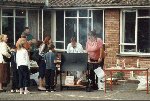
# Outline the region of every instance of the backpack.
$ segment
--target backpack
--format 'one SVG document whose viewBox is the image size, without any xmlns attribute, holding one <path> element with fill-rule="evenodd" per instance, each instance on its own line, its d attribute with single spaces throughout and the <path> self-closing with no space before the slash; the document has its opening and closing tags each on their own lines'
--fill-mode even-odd
<svg viewBox="0 0 150 101">
<path fill-rule="evenodd" d="M 42 56 L 40 55 L 39 54 L 39 50 L 35 50 L 32 55 L 31 58 L 33 61 L 39 62 L 41 60 Z"/>
</svg>

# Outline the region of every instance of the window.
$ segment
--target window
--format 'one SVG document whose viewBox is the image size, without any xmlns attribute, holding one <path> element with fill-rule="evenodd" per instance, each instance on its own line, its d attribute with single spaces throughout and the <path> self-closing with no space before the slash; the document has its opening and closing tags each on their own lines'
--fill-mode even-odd
<svg viewBox="0 0 150 101">
<path fill-rule="evenodd" d="M 104 41 L 103 35 L 104 37 L 104 25 L 103 10 L 65 10 L 67 11 L 59 10 L 61 11 L 56 11 L 56 36 L 54 38 L 54 42 L 56 46 L 56 49 L 61 49 L 65 50 L 70 42 L 71 37 L 74 36 L 76 37 L 78 43 L 82 44 L 83 48 L 85 49 L 87 39 L 87 35 L 89 31 L 95 29 L 98 35 L 98 37 L 101 37 Z M 55 23 L 54 24 L 55 26 Z"/>
<path fill-rule="evenodd" d="M 120 52 L 122 53 L 129 54 L 127 53 L 132 54 L 136 54 L 138 52 L 140 54 L 149 54 L 150 52 L 150 10 L 144 9 L 140 9 L 142 10 L 123 10 L 122 13 L 122 28 L 121 32 L 122 31 L 120 43 L 120 49 L 121 47 Z"/>
<path fill-rule="evenodd" d="M 1 24 L 2 22 L 2 32 L 0 32 L 8 35 L 8 43 L 11 45 L 15 43 L 21 35 L 21 34 L 24 29 L 26 22 L 26 10 L 16 9 L 2 9 L 2 13 L 1 17 L 2 21 Z"/>
</svg>

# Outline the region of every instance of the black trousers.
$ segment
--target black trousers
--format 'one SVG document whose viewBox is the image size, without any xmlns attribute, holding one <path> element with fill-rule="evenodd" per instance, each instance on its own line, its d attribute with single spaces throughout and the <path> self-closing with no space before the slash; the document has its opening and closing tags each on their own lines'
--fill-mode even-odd
<svg viewBox="0 0 150 101">
<path fill-rule="evenodd" d="M 52 89 L 53 90 L 55 85 L 54 84 L 55 70 L 50 69 L 46 69 L 45 74 L 46 88 L 48 90 Z"/>
<path fill-rule="evenodd" d="M 13 78 L 12 76 L 12 87 L 10 87 L 14 90 L 19 89 L 19 75 L 18 70 L 13 70 L 12 72 L 13 76 L 12 74 Z"/>
<path fill-rule="evenodd" d="M 22 66 L 18 66 L 19 78 L 19 87 L 21 88 L 25 87 L 29 87 L 30 85 L 30 75 L 29 71 L 28 66 L 20 65 Z"/>
</svg>

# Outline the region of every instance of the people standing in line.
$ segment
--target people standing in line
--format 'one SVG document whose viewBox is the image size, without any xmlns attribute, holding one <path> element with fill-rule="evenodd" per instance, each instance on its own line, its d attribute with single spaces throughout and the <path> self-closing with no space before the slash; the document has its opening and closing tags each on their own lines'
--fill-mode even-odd
<svg viewBox="0 0 150 101">
<path fill-rule="evenodd" d="M 84 53 L 84 51 L 82 46 L 79 42 L 78 44 L 75 37 L 72 37 L 70 41 L 72 41 L 68 44 L 67 49 L 67 53 Z M 77 78 L 79 80 L 82 74 L 82 71 L 70 71 L 70 75 L 74 75 L 76 80 Z"/>
<path fill-rule="evenodd" d="M 89 57 L 89 61 L 92 62 L 98 62 L 95 64 L 93 64 L 93 67 L 90 71 L 90 78 L 92 81 L 92 88 L 96 90 L 98 89 L 97 84 L 97 80 L 95 80 L 95 76 L 94 69 L 99 68 L 97 67 L 101 64 L 102 60 L 102 52 L 103 42 L 101 38 L 97 38 L 96 33 L 95 31 L 90 31 L 86 44 L 86 50 L 87 52 Z"/>
<path fill-rule="evenodd" d="M 54 61 L 56 57 L 55 50 L 54 48 L 56 47 L 52 44 L 49 46 L 49 52 L 48 52 L 44 55 L 44 59 L 46 63 L 45 79 L 46 85 L 46 91 L 49 92 L 50 91 L 51 92 L 55 91 L 55 89 L 54 80 L 56 67 Z"/>
<path fill-rule="evenodd" d="M 0 37 L 0 49 L 1 47 L 0 52 L 0 92 L 6 91 L 3 89 L 3 84 L 5 84 L 9 83 L 10 79 L 10 67 L 9 69 L 10 65 L 10 64 L 5 61 L 4 60 L 3 55 L 7 57 L 8 58 L 12 57 L 11 56 L 10 52 L 9 54 L 10 49 L 8 45 L 7 44 L 8 39 L 7 35 L 3 34 L 1 34 Z"/>
<path fill-rule="evenodd" d="M 11 48 L 11 65 L 12 77 L 12 81 L 11 90 L 12 94 L 14 92 L 19 92 L 19 84 L 18 86 L 19 82 L 19 76 L 16 62 L 16 50 L 17 50 L 15 45 L 14 44 Z"/>
<path fill-rule="evenodd" d="M 50 42 L 51 38 L 50 36 L 46 36 L 42 44 L 40 45 L 39 50 L 39 56 L 40 54 L 42 58 L 43 57 L 38 63 L 39 69 L 39 84 L 38 89 L 39 91 L 43 91 L 44 90 L 45 91 L 46 90 L 44 82 L 46 81 L 44 80 L 45 78 L 46 62 L 45 64 L 44 57 L 45 53 L 46 53 L 50 50 L 48 48 L 51 43 L 50 44 L 51 40 Z"/>
<path fill-rule="evenodd" d="M 26 94 L 29 93 L 28 87 L 30 86 L 30 72 L 29 71 L 30 65 L 28 52 L 25 48 L 24 46 L 25 42 L 24 40 L 23 40 L 19 42 L 19 47 L 17 49 L 16 57 L 16 61 L 18 69 L 19 77 L 19 82 L 20 94 L 24 94 L 22 93 Z"/>
<path fill-rule="evenodd" d="M 26 35 L 27 41 L 31 41 L 33 38 L 32 33 L 31 35 L 29 27 L 25 27 L 23 33 L 21 34 Z"/>
</svg>

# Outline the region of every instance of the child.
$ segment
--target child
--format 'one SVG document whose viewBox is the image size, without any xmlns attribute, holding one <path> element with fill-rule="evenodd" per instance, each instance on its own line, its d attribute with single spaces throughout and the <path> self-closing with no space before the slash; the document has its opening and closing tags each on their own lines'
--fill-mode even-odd
<svg viewBox="0 0 150 101">
<path fill-rule="evenodd" d="M 53 92 L 54 92 L 54 84 L 55 70 L 56 68 L 54 62 L 56 55 L 55 57 L 55 52 L 54 54 L 55 48 L 54 50 L 55 47 L 52 43 L 49 47 L 49 52 L 46 53 L 44 57 L 46 64 L 45 80 L 46 82 L 46 92 L 50 91 Z"/>
<path fill-rule="evenodd" d="M 12 77 L 13 75 L 12 80 L 12 85 L 11 90 L 12 94 L 14 92 L 19 92 L 19 87 L 18 86 L 19 80 L 18 76 L 19 76 L 17 67 L 16 62 L 16 47 L 17 46 L 13 45 L 11 51 L 11 63 Z"/>
<path fill-rule="evenodd" d="M 29 58 L 27 50 L 24 48 L 25 41 L 23 40 L 19 42 L 19 45 L 17 49 L 16 57 L 16 61 L 18 68 L 19 76 L 19 80 L 20 94 L 24 94 L 22 93 L 26 94 L 29 93 L 28 89 L 27 89 L 29 86 L 30 81 L 29 68 Z M 23 88 L 25 88 L 25 91 L 23 91 Z"/>
</svg>

